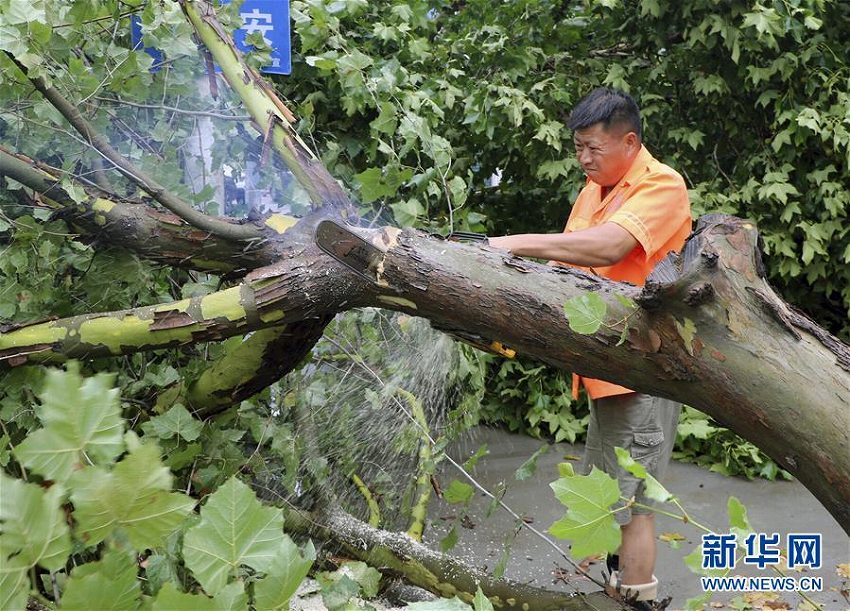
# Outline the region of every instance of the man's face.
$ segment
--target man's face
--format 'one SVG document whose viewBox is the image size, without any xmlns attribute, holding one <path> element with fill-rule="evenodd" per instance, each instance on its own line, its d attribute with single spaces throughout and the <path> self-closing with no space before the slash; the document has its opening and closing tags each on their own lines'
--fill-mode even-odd
<svg viewBox="0 0 850 611">
<path fill-rule="evenodd" d="M 614 124 L 607 131 L 603 123 L 597 123 L 588 127 L 574 131 L 574 142 L 577 159 L 585 173 L 590 179 L 604 187 L 613 187 L 621 180 L 629 168 L 641 146 L 634 131 L 624 131 Z"/>
</svg>

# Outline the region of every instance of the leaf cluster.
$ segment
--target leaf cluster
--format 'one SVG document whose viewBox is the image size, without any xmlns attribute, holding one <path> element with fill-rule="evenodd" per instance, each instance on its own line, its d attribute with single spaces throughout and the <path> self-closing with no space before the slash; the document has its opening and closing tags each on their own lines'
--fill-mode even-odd
<svg viewBox="0 0 850 611">
<path fill-rule="evenodd" d="M 255 609 L 283 609 L 312 565 L 316 555 L 310 543 L 302 550 L 284 533 L 282 510 L 262 505 L 248 486 L 233 476 L 208 495 L 198 518 L 194 512 L 196 500 L 184 493 L 174 491 L 174 477 L 162 460 L 157 442 L 127 430 L 113 376 L 101 374 L 83 379 L 75 362 L 66 371 L 48 370 L 37 413 L 41 427 L 27 435 L 12 451 L 13 459 L 0 474 L 0 548 L 2 609 L 25 609 L 30 595 L 65 609 L 204 608 L 245 609 L 250 602 Z M 175 435 L 197 439 L 200 425 L 177 406 L 149 427 L 164 437 Z M 46 582 L 54 587 L 41 590 L 41 580 L 31 581 L 44 571 L 50 572 Z"/>
</svg>

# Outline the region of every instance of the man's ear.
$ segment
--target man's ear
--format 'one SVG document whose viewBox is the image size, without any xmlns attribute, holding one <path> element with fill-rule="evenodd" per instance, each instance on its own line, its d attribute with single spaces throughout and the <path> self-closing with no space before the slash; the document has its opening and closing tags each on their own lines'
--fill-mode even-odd
<svg viewBox="0 0 850 611">
<path fill-rule="evenodd" d="M 624 143 L 628 148 L 630 152 L 636 152 L 640 147 L 640 141 L 637 135 L 634 131 L 630 131 L 624 135 Z"/>
</svg>

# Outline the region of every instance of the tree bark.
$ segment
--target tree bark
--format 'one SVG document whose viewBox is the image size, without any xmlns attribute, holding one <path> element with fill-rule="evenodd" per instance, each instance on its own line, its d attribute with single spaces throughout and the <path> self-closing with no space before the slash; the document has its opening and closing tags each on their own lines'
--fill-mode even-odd
<svg viewBox="0 0 850 611">
<path fill-rule="evenodd" d="M 404 577 L 407 581 L 447 598 L 457 596 L 470 604 L 479 585 L 497 609 L 565 610 L 574 611 L 593 609 L 600 611 L 620 611 L 628 607 L 618 603 L 601 591 L 588 594 L 558 592 L 528 585 L 508 579 L 498 579 L 455 558 L 433 550 L 417 542 L 405 534 L 388 532 L 372 527 L 337 508 L 313 513 L 286 510 L 286 529 L 303 533 L 338 543 L 350 555 L 384 571 L 392 571 Z"/>
<path fill-rule="evenodd" d="M 28 195 L 34 204 L 50 210 L 58 217 L 67 221 L 72 227 L 84 232 L 86 240 L 124 247 L 143 258 L 176 267 L 232 275 L 243 275 L 250 270 L 273 263 L 283 255 L 281 236 L 298 221 L 294 218 L 280 214 L 269 215 L 260 222 L 240 225 L 253 231 L 252 237 L 244 241 L 222 239 L 190 225 L 176 215 L 139 202 L 123 201 L 114 196 L 101 196 L 78 182 L 75 186 L 85 193 L 85 198 L 75 202 L 64 188 L 58 175 L 34 160 L 0 147 L 0 177 L 8 176 L 32 190 Z M 220 217 L 221 222 L 238 223 Z"/>
<path fill-rule="evenodd" d="M 661 263 L 643 288 L 591 276 L 576 270 L 540 265 L 490 248 L 445 242 L 408 229 L 354 230 L 383 251 L 376 282 L 371 284 L 319 250 L 311 238 L 316 218 L 306 219 L 290 231 L 287 254 L 275 264 L 252 272 L 240 286 L 200 298 L 117 313 L 89 315 L 26 326 L 0 334 L 0 363 L 15 364 L 124 353 L 223 338 L 261 328 L 323 318 L 352 307 L 378 306 L 428 318 L 438 328 L 500 341 L 556 367 L 623 384 L 629 388 L 682 401 L 709 414 L 762 449 L 805 484 L 850 534 L 850 348 L 781 301 L 764 279 L 754 225 L 733 217 L 713 216 L 702 219 L 681 256 L 671 257 Z M 606 324 L 587 336 L 571 330 L 563 308 L 565 301 L 593 291 L 607 304 Z M 619 298 L 634 299 L 639 306 L 632 311 Z M 626 318 L 630 328 L 624 335 L 622 328 Z"/>
</svg>

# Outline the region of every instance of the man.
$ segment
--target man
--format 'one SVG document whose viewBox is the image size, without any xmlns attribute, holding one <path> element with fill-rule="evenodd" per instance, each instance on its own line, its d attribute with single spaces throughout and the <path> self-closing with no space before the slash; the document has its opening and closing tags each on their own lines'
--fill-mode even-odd
<svg viewBox="0 0 850 611">
<path fill-rule="evenodd" d="M 541 258 L 575 266 L 614 280 L 643 285 L 652 268 L 671 251 L 679 251 L 691 230 L 691 215 L 685 183 L 678 173 L 654 159 L 642 144 L 639 108 L 632 97 L 616 89 L 598 88 L 579 101 L 569 117 L 568 126 L 573 132 L 577 159 L 588 178 L 576 201 L 562 234 L 524 234 L 491 238 L 490 244 L 518 255 Z M 614 513 L 623 533 L 618 555 L 608 559 L 612 573 L 611 586 L 624 596 L 650 602 L 657 596 L 657 579 L 653 574 L 656 552 L 654 516 L 647 507 L 653 503 L 645 497 L 642 482 L 618 467 L 614 447 L 623 447 L 656 478 L 663 476 L 671 455 L 681 406 L 671 401 L 645 395 L 611 383 L 573 375 L 573 395 L 577 398 L 579 384 L 584 386 L 592 402 L 583 470 L 586 474 L 594 465 L 617 479 L 624 498 L 636 497 L 636 506 Z"/>
</svg>

